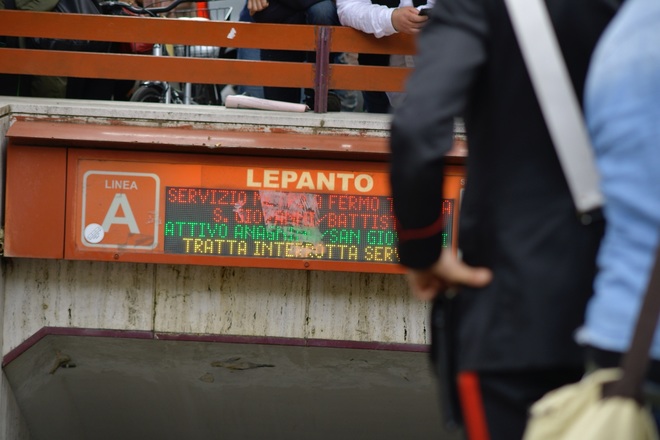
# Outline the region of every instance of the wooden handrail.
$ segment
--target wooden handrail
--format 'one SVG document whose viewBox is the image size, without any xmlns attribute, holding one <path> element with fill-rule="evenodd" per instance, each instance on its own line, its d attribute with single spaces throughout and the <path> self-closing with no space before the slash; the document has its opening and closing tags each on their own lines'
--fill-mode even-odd
<svg viewBox="0 0 660 440">
<path fill-rule="evenodd" d="M 315 51 L 317 60 L 328 60 L 330 52 L 376 53 L 385 54 L 415 54 L 415 42 L 411 36 L 398 34 L 379 39 L 351 28 L 304 25 L 264 24 L 214 21 L 194 21 L 159 18 L 51 13 L 24 11 L 0 10 L 0 34 L 12 37 L 33 37 L 120 42 L 136 42 L 305 51 Z M 258 85 L 281 87 L 313 87 L 321 99 L 317 100 L 315 111 L 326 112 L 327 89 L 401 91 L 410 69 L 317 63 L 298 63 L 169 57 L 154 57 L 146 55 L 106 54 L 2 48 L 0 52 L 0 73 L 137 80 L 142 79 L 183 82 Z"/>
</svg>

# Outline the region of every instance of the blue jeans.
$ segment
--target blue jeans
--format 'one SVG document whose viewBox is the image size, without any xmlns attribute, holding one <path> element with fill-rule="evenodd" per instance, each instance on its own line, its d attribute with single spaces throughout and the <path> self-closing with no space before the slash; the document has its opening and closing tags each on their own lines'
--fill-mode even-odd
<svg viewBox="0 0 660 440">
<path fill-rule="evenodd" d="M 299 24 L 328 25 L 340 25 L 335 4 L 333 0 L 312 0 L 307 2 L 291 0 L 272 0 L 267 8 L 257 13 L 253 17 L 255 22 L 266 23 Z"/>
<path fill-rule="evenodd" d="M 331 0 L 324 0 L 313 5 L 305 11 L 306 24 L 334 26 L 339 26 L 340 24 L 335 3 Z"/>
</svg>

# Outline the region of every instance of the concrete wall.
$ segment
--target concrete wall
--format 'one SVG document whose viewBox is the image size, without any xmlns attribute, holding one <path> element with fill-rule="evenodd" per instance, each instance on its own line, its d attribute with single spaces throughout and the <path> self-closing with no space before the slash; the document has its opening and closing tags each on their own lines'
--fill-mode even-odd
<svg viewBox="0 0 660 440">
<path fill-rule="evenodd" d="M 26 425 L 4 371 L 0 371 L 0 440 L 29 440 L 30 436 Z M 4 329 L 3 323 L 4 307 L 4 264 L 0 263 L 0 341 L 3 341 Z"/>
<path fill-rule="evenodd" d="M 410 343 L 428 343 L 426 305 L 409 298 L 403 277 L 399 275 L 353 274 L 333 272 L 314 272 L 262 269 L 27 259 L 4 258 L 3 262 L 5 278 L 4 307 L 0 314 L 4 322 L 0 330 L 4 335 L 2 354 L 6 354 L 43 327 L 77 327 L 91 329 L 133 330 L 171 333 L 333 339 L 347 341 Z M 25 395 L 13 394 L 4 371 L 0 380 L 0 440 L 29 440 L 28 427 L 15 400 L 22 398 L 19 402 L 32 426 L 44 430 L 44 425 L 30 406 L 25 407 Z M 415 403 L 426 402 L 424 420 L 436 421 L 432 384 L 421 353 L 409 353 L 419 365 L 412 375 L 419 381 L 426 382 L 425 392 Z M 406 379 L 403 394 L 412 398 L 418 390 Z M 52 380 L 53 376 L 29 370 L 41 380 Z M 361 391 L 371 399 L 378 390 Z M 367 373 L 358 369 L 351 377 Z M 388 361 L 383 368 L 390 369 L 394 366 Z M 372 427 L 380 423 L 361 421 Z M 69 399 L 59 405 L 73 405 Z M 425 429 L 437 428 L 424 425 Z M 318 375 L 326 370 L 318 369 Z M 378 369 L 378 365 L 368 367 Z"/>
<path fill-rule="evenodd" d="M 4 373 L 0 379 L 0 440 L 29 440 L 30 436 L 27 426 L 22 416 Z"/>
<path fill-rule="evenodd" d="M 70 327 L 100 329 L 133 330 L 173 333 L 325 339 L 344 341 L 423 344 L 428 343 L 427 321 L 427 305 L 410 298 L 402 275 L 369 274 L 241 268 L 23 259 L 7 259 L 6 265 L 3 355 L 7 353 L 43 327 Z"/>
<path fill-rule="evenodd" d="M 3 370 L 0 374 L 0 440 L 25 440 L 29 439 L 28 431 L 4 372 Z M 4 261 L 0 260 L 0 344 L 4 347 L 4 337 L 5 333 L 4 328 L 5 292 L 4 279 L 5 281 L 5 266 Z M 9 106 L 4 106 L 0 105 L 0 133 L 5 134 L 10 122 L 9 113 Z M 6 142 L 5 136 L 0 136 L 0 182 L 4 182 L 4 162 Z M 4 203 L 0 203 L 0 218 L 4 218 L 3 213 Z M 0 200 L 4 201 L 4 197 L 0 197 Z"/>
</svg>

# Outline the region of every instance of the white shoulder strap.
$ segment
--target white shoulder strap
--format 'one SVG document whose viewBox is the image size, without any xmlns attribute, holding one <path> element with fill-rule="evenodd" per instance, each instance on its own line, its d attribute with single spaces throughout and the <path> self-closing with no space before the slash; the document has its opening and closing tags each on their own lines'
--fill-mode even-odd
<svg viewBox="0 0 660 440">
<path fill-rule="evenodd" d="M 599 179 L 594 156 L 581 110 L 567 71 L 545 3 L 541 0 L 505 0 L 511 20 L 541 108 L 578 212 L 583 214 L 598 209 L 604 200 L 599 187 Z"/>
</svg>

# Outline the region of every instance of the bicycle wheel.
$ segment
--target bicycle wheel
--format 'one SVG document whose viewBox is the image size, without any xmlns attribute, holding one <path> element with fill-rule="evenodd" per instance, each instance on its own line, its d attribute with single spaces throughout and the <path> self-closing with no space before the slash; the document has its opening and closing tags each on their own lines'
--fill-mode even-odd
<svg viewBox="0 0 660 440">
<path fill-rule="evenodd" d="M 159 88 L 151 86 L 141 86 L 135 90 L 130 99 L 130 101 L 135 102 L 151 102 L 160 103 L 164 102 L 164 98 L 162 90 Z"/>
</svg>

